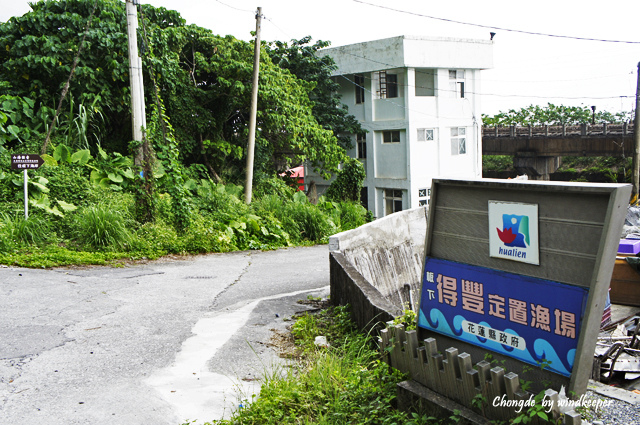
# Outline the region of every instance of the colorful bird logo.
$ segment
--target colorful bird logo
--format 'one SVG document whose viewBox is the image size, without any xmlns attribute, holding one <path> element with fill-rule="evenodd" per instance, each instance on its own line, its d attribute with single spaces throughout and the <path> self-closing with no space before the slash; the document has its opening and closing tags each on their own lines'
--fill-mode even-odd
<svg viewBox="0 0 640 425">
<path fill-rule="evenodd" d="M 529 226 L 529 216 L 523 215 L 503 214 L 503 229 L 496 228 L 499 238 L 506 246 L 526 248 L 530 245 Z"/>
</svg>

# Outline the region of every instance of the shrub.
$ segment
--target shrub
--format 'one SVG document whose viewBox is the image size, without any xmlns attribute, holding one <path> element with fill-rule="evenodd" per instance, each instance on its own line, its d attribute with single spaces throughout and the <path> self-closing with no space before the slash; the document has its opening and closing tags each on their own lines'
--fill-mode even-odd
<svg viewBox="0 0 640 425">
<path fill-rule="evenodd" d="M 366 177 L 366 173 L 363 165 L 358 159 L 348 158 L 343 164 L 343 168 L 339 172 L 336 178 L 326 190 L 325 195 L 328 199 L 336 201 L 360 201 L 360 193 Z"/>
<path fill-rule="evenodd" d="M 63 163 L 55 167 L 43 166 L 39 172 L 48 180 L 49 196 L 52 199 L 58 199 L 79 206 L 87 205 L 90 197 L 91 185 L 89 179 L 85 176 L 87 168 L 76 164 L 67 164 Z"/>
<path fill-rule="evenodd" d="M 193 253 L 222 252 L 232 251 L 236 248 L 233 242 L 233 230 L 229 227 L 214 220 L 210 217 L 205 217 L 198 215 L 194 215 L 189 227 L 183 237 L 185 251 Z"/>
<path fill-rule="evenodd" d="M 174 228 L 160 219 L 153 223 L 149 222 L 142 225 L 135 233 L 134 237 L 132 237 L 129 243 L 130 250 L 146 255 L 147 257 L 154 258 L 171 253 L 180 253 L 185 250 Z"/>
<path fill-rule="evenodd" d="M 128 230 L 127 225 L 131 222 L 127 213 L 114 208 L 112 205 L 104 204 L 100 204 L 87 207 L 75 216 L 74 233 L 76 239 L 78 243 L 97 250 L 110 248 L 123 249 L 130 242 L 131 236 Z"/>
<path fill-rule="evenodd" d="M 286 199 L 291 199 L 295 191 L 295 189 L 287 184 L 281 177 L 275 176 L 259 180 L 255 187 L 252 195 L 256 198 L 262 198 L 266 196 L 274 196 Z"/>
<path fill-rule="evenodd" d="M 329 218 L 329 216 L 320 209 L 309 203 L 303 203 L 293 202 L 286 205 L 285 212 L 289 219 L 295 223 L 295 228 L 299 229 L 300 240 L 307 240 L 313 242 L 326 242 L 329 236 L 337 232 L 336 226 Z M 286 228 L 287 222 L 292 223 L 286 219 L 283 222 L 285 228 L 289 234 L 297 234 L 290 231 Z"/>
<path fill-rule="evenodd" d="M 340 227 L 341 231 L 344 231 L 356 228 L 368 222 L 367 217 L 367 210 L 360 204 L 356 202 L 340 202 Z"/>
<path fill-rule="evenodd" d="M 0 218 L 0 246 L 4 245 L 7 249 L 10 245 L 23 246 L 31 244 L 38 244 L 48 242 L 54 239 L 49 222 L 45 219 L 39 216 L 34 215 L 27 219 L 18 215 L 14 217 L 7 214 L 3 214 Z"/>
</svg>

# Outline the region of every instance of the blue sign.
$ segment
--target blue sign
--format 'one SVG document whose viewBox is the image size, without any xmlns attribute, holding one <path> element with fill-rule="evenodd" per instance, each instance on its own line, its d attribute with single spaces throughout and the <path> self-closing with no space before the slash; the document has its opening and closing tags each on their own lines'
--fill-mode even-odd
<svg viewBox="0 0 640 425">
<path fill-rule="evenodd" d="M 587 288 L 434 258 L 427 257 L 425 264 L 418 327 L 431 330 L 537 366 L 543 362 L 547 364 L 547 370 L 566 376 L 571 376 L 579 334 L 588 295 Z"/>
</svg>

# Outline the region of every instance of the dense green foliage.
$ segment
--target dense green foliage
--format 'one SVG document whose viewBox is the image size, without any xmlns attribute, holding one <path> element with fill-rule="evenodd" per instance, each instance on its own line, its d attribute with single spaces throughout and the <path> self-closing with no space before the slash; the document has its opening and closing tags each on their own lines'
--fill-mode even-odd
<svg viewBox="0 0 640 425">
<path fill-rule="evenodd" d="M 343 162 L 343 166 L 336 178 L 330 185 L 325 194 L 328 198 L 333 200 L 360 201 L 361 190 L 363 187 L 366 174 L 363 164 L 357 159 L 349 158 Z"/>
<path fill-rule="evenodd" d="M 54 166 L 45 165 L 39 170 L 29 172 L 33 182 L 45 174 L 53 177 L 45 183 L 37 183 L 49 194 L 62 194 L 75 203 L 63 202 L 67 209 L 38 208 L 36 200 L 30 199 L 30 218 L 24 219 L 21 179 L 15 174 L 4 173 L 0 178 L 0 193 L 5 195 L 5 202 L 0 204 L 0 264 L 46 267 L 82 263 L 101 264 L 118 259 L 156 258 L 169 254 L 205 253 L 252 249 L 271 249 L 303 244 L 325 243 L 331 234 L 358 226 L 366 222 L 366 211 L 360 205 L 346 202 L 339 203 L 326 201 L 322 198 L 317 206 L 309 203 L 302 192 L 296 192 L 278 179 L 269 180 L 268 187 L 277 189 L 278 195 L 261 194 L 250 207 L 241 201 L 243 188 L 230 184 L 217 184 L 207 179 L 189 179 L 182 188 L 190 205 L 188 225 L 180 231 L 176 223 L 176 213 L 170 194 L 162 193 L 157 196 L 157 216 L 154 222 L 141 223 L 135 219 L 136 203 L 132 193 L 115 184 L 102 187 L 97 180 L 91 183 L 90 175 L 98 163 L 92 159 L 84 166 L 64 162 Z M 57 186 L 71 181 L 75 183 L 64 188 Z M 8 161 L 6 152 L 0 156 L 0 160 Z"/>
<path fill-rule="evenodd" d="M 631 120 L 633 117 L 630 112 L 625 113 L 621 112 L 613 114 L 606 111 L 596 111 L 595 114 L 589 106 L 571 106 L 555 105 L 548 102 L 547 106 L 531 105 L 527 107 L 516 110 L 512 109 L 506 112 L 500 112 L 493 116 L 482 115 L 483 125 L 492 126 L 503 126 L 518 125 L 522 126 L 531 125 L 571 125 L 588 124 L 595 120 L 595 123 L 619 123 Z"/>
<path fill-rule="evenodd" d="M 311 37 L 306 37 L 299 40 L 292 40 L 290 44 L 279 41 L 268 44 L 265 49 L 274 63 L 283 68 L 288 70 L 301 80 L 314 83 L 314 87 L 309 94 L 310 98 L 313 102 L 313 113 L 320 125 L 324 128 L 332 131 L 339 140 L 341 145 L 346 148 L 351 148 L 352 144 L 350 135 L 363 134 L 364 131 L 355 117 L 349 114 L 346 106 L 341 103 L 338 95 L 339 85 L 331 76 L 336 67 L 335 63 L 330 56 L 323 56 L 319 50 L 329 46 L 330 42 L 320 41 L 310 45 Z"/>
<path fill-rule="evenodd" d="M 332 62 L 327 58 L 319 61 L 313 54 L 327 43 L 306 46 L 308 38 L 289 47 L 284 44 L 263 45 L 261 56 L 253 206 L 241 202 L 244 170 L 253 62 L 253 44 L 217 35 L 199 26 L 187 25 L 177 12 L 144 4 L 139 7 L 139 48 L 143 60 L 147 124 L 146 139 L 142 144 L 131 142 L 131 126 L 125 4 L 116 0 L 42 0 L 32 5 L 32 12 L 0 24 L 0 165 L 0 263 L 36 266 L 87 263 L 101 264 L 119 259 L 155 258 L 167 254 L 218 252 L 248 249 L 270 249 L 298 244 L 326 242 L 328 235 L 364 224 L 367 212 L 356 203 L 320 200 L 316 207 L 274 175 L 291 165 L 307 161 L 320 172 L 336 172 L 346 155 L 335 134 L 362 131 L 356 121 L 342 107 L 333 93 Z M 40 170 L 29 172 L 29 219 L 24 221 L 22 181 L 18 173 L 9 170 L 10 153 L 39 153 L 51 124 L 55 127 Z M 51 122 L 86 28 L 86 41 L 60 115 Z M 146 152 L 142 164 L 134 164 L 133 152 L 141 148 Z M 88 22 L 95 3 L 95 15 Z"/>
<path fill-rule="evenodd" d="M 336 307 L 314 315 L 305 314 L 297 319 L 292 329 L 299 351 L 303 353 L 296 367 L 283 377 L 278 372 L 266 378 L 262 386 L 259 397 L 243 401 L 251 403 L 237 412 L 230 419 L 213 421 L 213 424 L 223 425 L 240 424 L 295 424 L 306 423 L 329 424 L 426 424 L 440 422 L 434 418 L 401 412 L 395 409 L 396 384 L 406 378 L 382 361 L 371 336 L 359 333 L 349 318 L 349 311 L 343 307 Z M 319 335 L 326 336 L 330 346 L 326 348 L 317 348 L 314 344 L 314 338 Z"/>
<path fill-rule="evenodd" d="M 250 102 L 253 50 L 252 44 L 232 38 L 214 35 L 211 31 L 194 25 L 186 25 L 178 12 L 143 4 L 140 9 L 139 45 L 144 64 L 145 92 L 149 127 L 163 116 L 172 127 L 173 149 L 177 149 L 181 166 L 199 165 L 216 181 L 242 182 Z M 29 146 L 32 152 L 39 151 L 43 141 L 43 132 L 49 124 L 63 86 L 67 79 L 95 0 L 41 1 L 32 5 L 33 11 L 0 24 L 0 95 L 5 95 L 0 108 L 0 146 L 12 148 Z M 264 47 L 261 57 L 255 171 L 257 178 L 268 177 L 292 164 L 306 160 L 319 169 L 334 172 L 345 155 L 333 132 L 358 129 L 357 122 L 342 110 L 332 115 L 328 110 L 339 105 L 331 92 L 329 72 L 322 62 L 311 63 L 319 72 L 315 79 L 298 78 L 285 67 L 274 64 Z M 75 74 L 54 137 L 54 144 L 62 142 L 71 148 L 89 148 L 95 155 L 98 144 L 107 151 L 129 156 L 131 133 L 125 3 L 115 0 L 99 0 Z M 153 147 L 166 167 L 169 161 L 162 151 L 168 135 L 158 125 L 153 131 L 164 134 Z M 322 126 L 316 119 L 322 112 Z M 307 56 L 318 48 L 312 47 Z"/>
</svg>

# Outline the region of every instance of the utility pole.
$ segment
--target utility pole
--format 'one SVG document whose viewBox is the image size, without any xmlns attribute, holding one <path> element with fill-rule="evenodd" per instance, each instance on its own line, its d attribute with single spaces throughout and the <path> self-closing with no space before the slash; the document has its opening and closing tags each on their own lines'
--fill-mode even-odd
<svg viewBox="0 0 640 425">
<path fill-rule="evenodd" d="M 637 78 L 636 101 L 635 105 L 634 128 L 634 136 L 635 146 L 633 160 L 633 170 L 632 195 L 631 202 L 635 204 L 638 200 L 638 192 L 640 184 L 640 169 L 639 171 L 640 163 L 640 62 L 638 63 Z"/>
<path fill-rule="evenodd" d="M 138 42 L 137 35 L 138 21 L 136 5 L 139 4 L 139 0 L 126 0 L 126 7 L 128 36 L 129 68 L 131 99 L 132 121 L 132 135 L 135 142 L 143 142 L 143 127 L 146 127 L 146 119 L 144 97 L 144 90 L 142 74 L 142 62 L 138 52 Z M 135 164 L 139 166 L 143 165 L 143 149 L 141 145 L 135 155 Z"/>
<path fill-rule="evenodd" d="M 258 94 L 259 71 L 260 59 L 260 48 L 261 40 L 260 36 L 261 26 L 262 8 L 258 6 L 256 17 L 256 33 L 254 51 L 254 57 L 253 80 L 251 106 L 249 126 L 249 135 L 247 152 L 246 167 L 245 201 L 246 205 L 251 203 L 254 159 L 256 122 Z"/>
</svg>

